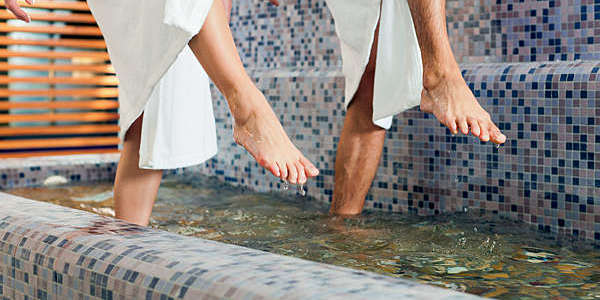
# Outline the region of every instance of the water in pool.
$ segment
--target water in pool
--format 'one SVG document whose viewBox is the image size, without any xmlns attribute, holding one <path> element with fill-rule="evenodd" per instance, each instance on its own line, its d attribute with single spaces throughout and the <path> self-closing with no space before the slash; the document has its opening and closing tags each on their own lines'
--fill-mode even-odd
<svg viewBox="0 0 600 300">
<path fill-rule="evenodd" d="M 404 277 L 473 294 L 502 299 L 600 299 L 600 253 L 597 248 L 583 242 L 574 242 L 543 235 L 520 223 L 486 215 L 458 214 L 428 218 L 411 215 L 368 212 L 359 217 L 346 219 L 332 217 L 327 214 L 327 207 L 304 197 L 293 196 L 291 191 L 280 193 L 257 193 L 231 186 L 212 178 L 201 176 L 168 177 L 163 181 L 152 216 L 152 226 L 185 235 L 200 237 L 320 262 L 375 272 L 397 277 Z M 15 189 L 8 192 L 18 195 L 106 215 L 113 215 L 112 205 L 111 182 L 86 185 Z"/>
</svg>

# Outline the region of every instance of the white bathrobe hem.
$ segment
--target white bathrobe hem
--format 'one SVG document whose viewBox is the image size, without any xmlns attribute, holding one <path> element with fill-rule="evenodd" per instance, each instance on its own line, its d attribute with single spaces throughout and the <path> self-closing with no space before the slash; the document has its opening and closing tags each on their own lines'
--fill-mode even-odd
<svg viewBox="0 0 600 300">
<path fill-rule="evenodd" d="M 120 128 L 119 137 L 123 140 L 128 129 L 143 112 L 144 118 L 140 148 L 139 167 L 155 169 L 169 169 L 199 163 L 201 159 L 207 159 L 216 153 L 216 133 L 208 78 L 187 45 L 191 38 L 199 32 L 210 10 L 213 0 L 155 0 L 133 1 L 111 0 L 87 0 L 90 8 L 103 33 L 111 59 L 119 80 Z"/>
<path fill-rule="evenodd" d="M 413 107 L 419 105 L 422 91 L 422 61 L 419 45 L 407 0 L 327 0 L 327 4 L 335 20 L 336 32 L 340 40 L 343 63 L 343 72 L 346 79 L 345 100 L 346 109 L 348 107 L 358 88 L 368 62 L 376 28 L 379 20 L 379 33 L 373 99 L 373 114 L 372 119 L 375 124 L 386 129 L 391 128 L 393 116 Z"/>
</svg>

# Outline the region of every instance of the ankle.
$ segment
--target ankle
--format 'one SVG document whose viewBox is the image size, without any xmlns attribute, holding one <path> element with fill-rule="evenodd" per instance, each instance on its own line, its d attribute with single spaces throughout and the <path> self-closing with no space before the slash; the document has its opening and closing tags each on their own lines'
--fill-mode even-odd
<svg viewBox="0 0 600 300">
<path fill-rule="evenodd" d="M 443 66 L 445 67 L 437 66 L 424 66 L 423 79 L 423 86 L 425 90 L 430 91 L 438 87 L 442 83 L 450 81 L 462 80 L 462 75 L 459 68 L 457 64 L 454 64 L 454 66 Z"/>
<path fill-rule="evenodd" d="M 261 93 L 254 85 L 229 89 L 227 92 L 223 93 L 225 98 L 226 98 L 231 112 L 235 122 L 238 125 L 244 124 L 251 116 L 255 114 L 257 110 L 261 105 L 260 97 Z"/>
<path fill-rule="evenodd" d="M 338 216 L 344 218 L 350 218 L 358 216 L 362 213 L 362 208 L 358 209 L 335 209 L 331 208 L 329 214 L 331 215 Z"/>
</svg>

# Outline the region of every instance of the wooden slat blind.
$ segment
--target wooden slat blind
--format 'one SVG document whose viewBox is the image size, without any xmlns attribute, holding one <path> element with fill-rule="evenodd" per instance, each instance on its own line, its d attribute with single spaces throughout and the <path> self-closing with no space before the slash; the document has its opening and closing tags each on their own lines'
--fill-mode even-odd
<svg viewBox="0 0 600 300">
<path fill-rule="evenodd" d="M 35 8 L 28 8 L 32 21 L 29 25 L 15 20 L 14 16 L 5 10 L 4 1 L 0 0 L 0 157 L 20 157 L 63 154 L 116 152 L 118 143 L 118 89 L 118 81 L 111 65 L 101 33 L 85 1 L 72 0 L 36 1 Z M 20 1 L 23 7 L 28 6 L 24 1 Z"/>
</svg>

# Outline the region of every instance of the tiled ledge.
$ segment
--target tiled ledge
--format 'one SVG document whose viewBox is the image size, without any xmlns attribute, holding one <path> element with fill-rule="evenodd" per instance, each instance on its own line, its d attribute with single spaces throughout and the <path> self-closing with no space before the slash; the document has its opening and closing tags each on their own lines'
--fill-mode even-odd
<svg viewBox="0 0 600 300">
<path fill-rule="evenodd" d="M 119 161 L 120 154 L 116 153 L 112 153 L 110 154 L 90 154 L 58 156 L 35 157 L 27 158 L 12 158 L 0 160 L 0 170 L 11 168 L 23 168 L 37 166 L 47 166 L 70 165 L 81 165 L 100 164 L 115 163 Z"/>
<path fill-rule="evenodd" d="M 588 81 L 595 84 L 598 80 L 597 75 L 599 73 L 600 65 L 599 61 L 583 60 L 578 61 L 532 62 L 520 62 L 464 63 L 460 65 L 466 80 L 469 82 L 468 74 L 476 74 L 480 76 L 503 74 L 507 75 L 506 81 L 517 79 L 517 81 L 541 81 L 546 82 L 549 78 L 543 76 L 548 75 L 560 75 L 555 78 L 550 78 L 554 82 L 583 82 Z M 514 76 L 526 75 L 525 78 L 518 77 L 513 79 L 507 77 L 510 75 Z M 572 73 L 571 77 L 567 76 Z M 566 76 L 559 77 L 564 74 Z"/>
<path fill-rule="evenodd" d="M 86 155 L 76 155 L 26 158 L 4 159 L 0 160 L 0 189 L 4 189 L 20 187 L 42 185 L 46 179 L 52 176 L 58 176 L 69 182 L 84 182 L 102 180 L 112 180 L 115 174 L 117 163 L 119 159 L 119 154 L 90 154 Z"/>
<path fill-rule="evenodd" d="M 570 73 L 581 74 L 597 74 L 598 70 L 594 68 L 600 67 L 599 61 L 591 60 L 578 60 L 576 61 L 550 61 L 528 62 L 472 62 L 460 64 L 460 68 L 464 71 L 469 73 L 486 74 L 490 75 L 498 73 L 515 74 L 566 74 Z M 277 77 L 281 78 L 296 77 L 343 77 L 342 65 L 324 68 L 308 67 L 284 67 L 275 69 L 259 68 L 248 68 L 247 72 L 251 77 L 258 78 L 266 78 Z M 596 81 L 596 78 L 573 78 L 569 81 L 580 81 L 583 79 L 587 79 L 591 81 Z M 534 78 L 540 80 L 545 80 L 545 78 L 538 78 Z"/>
<path fill-rule="evenodd" d="M 22 299 L 26 297 L 49 299 L 84 299 L 88 297 L 107 299 L 346 299 L 481 299 L 474 296 L 408 281 L 375 274 L 327 265 L 197 238 L 187 237 L 142 227 L 80 211 L 0 193 L 1 208 L 0 213 L 0 299 Z"/>
</svg>

